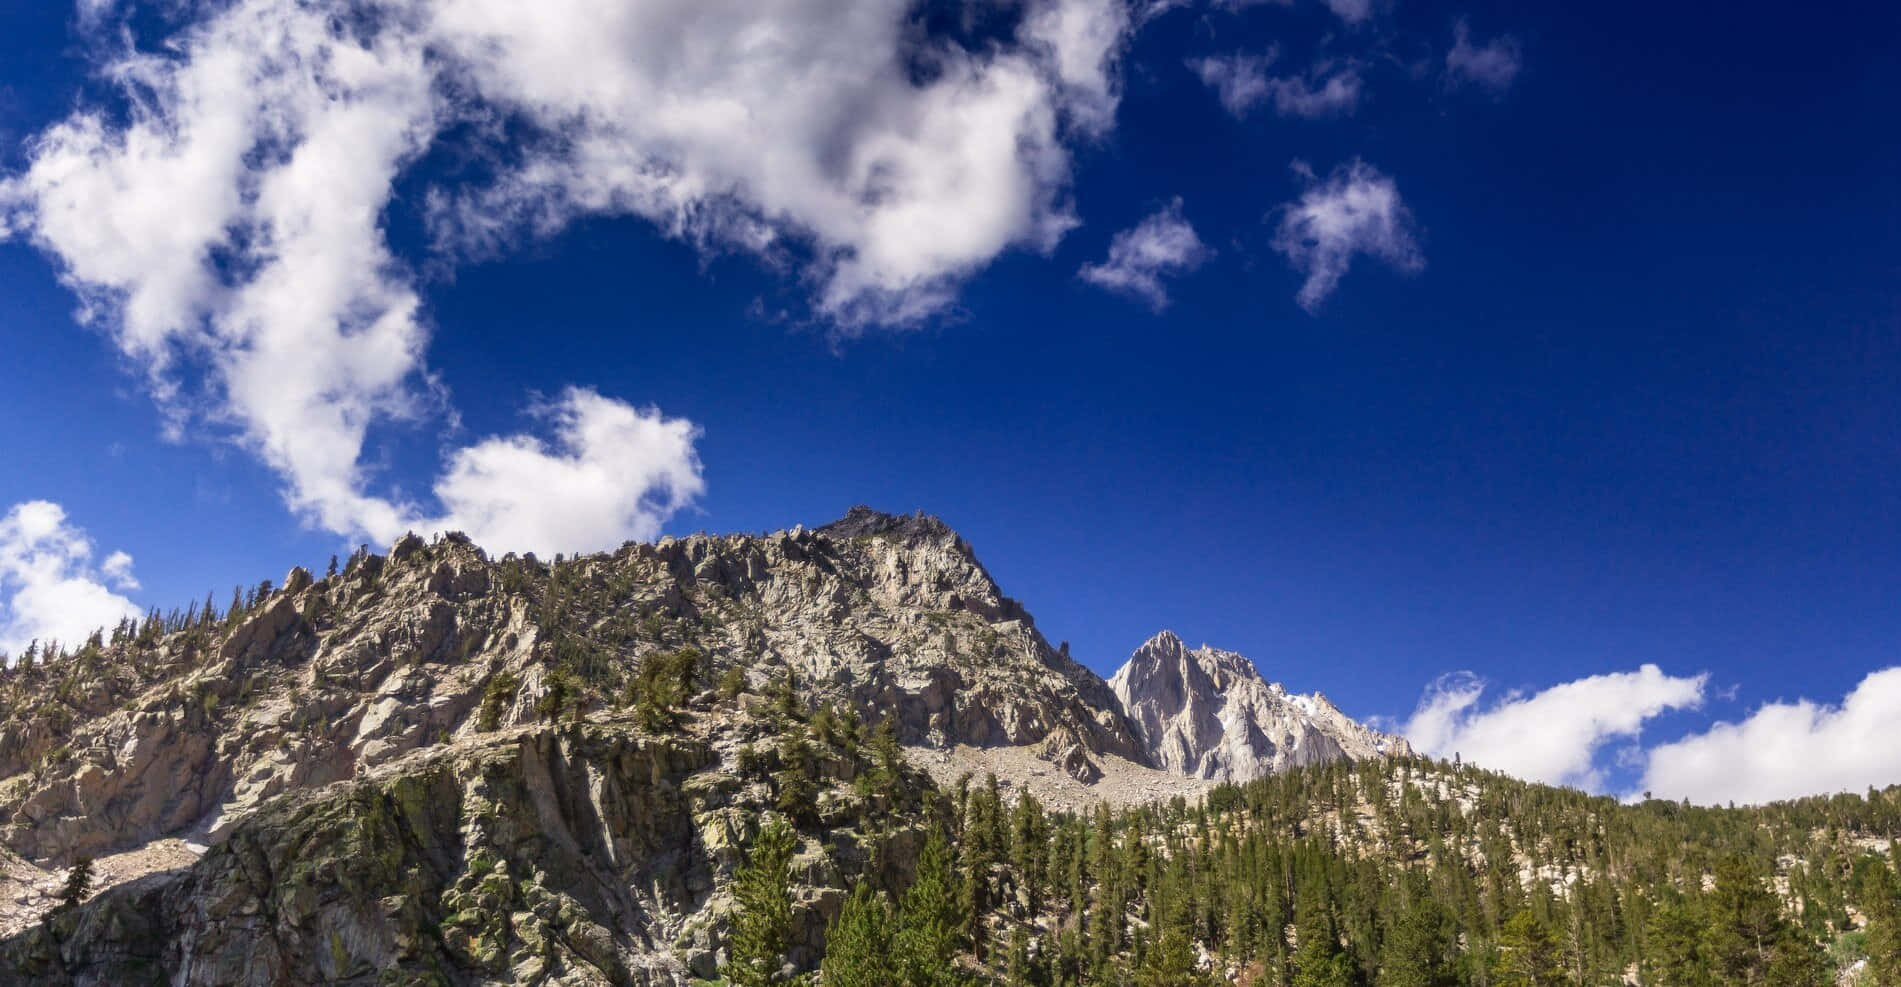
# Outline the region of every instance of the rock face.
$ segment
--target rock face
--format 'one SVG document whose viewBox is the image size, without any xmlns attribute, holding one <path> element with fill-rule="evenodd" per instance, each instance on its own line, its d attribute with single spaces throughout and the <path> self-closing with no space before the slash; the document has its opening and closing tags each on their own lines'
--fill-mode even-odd
<svg viewBox="0 0 1901 987">
<path fill-rule="evenodd" d="M 1354 760 L 1412 753 L 1405 739 L 1377 732 L 1348 717 L 1319 694 L 1292 694 L 1278 683 L 1267 683 L 1247 657 L 1206 646 L 1191 651 L 1173 632 L 1163 631 L 1138 648 L 1109 682 L 1155 764 L 1173 772 L 1208 780 L 1247 781 L 1283 770 L 1345 758 Z"/>
<path fill-rule="evenodd" d="M 619 725 L 534 727 L 422 751 L 353 781 L 276 799 L 240 821 L 193 866 L 125 883 L 0 944 L 0 982 L 58 985 L 492 984 L 499 983 L 582 985 L 679 984 L 715 974 L 732 900 L 725 890 L 771 800 L 766 781 L 735 763 L 733 746 L 706 742 L 725 733 L 711 723 L 680 736 L 652 737 Z M 893 887 L 923 841 L 915 804 L 899 814 L 869 805 L 847 785 L 850 761 L 822 755 L 818 818 L 804 827 L 793 865 L 798 881 L 791 940 L 795 962 L 811 963 L 844 899 L 845 876 Z"/>
<path fill-rule="evenodd" d="M 485 696 L 499 728 L 532 721 L 552 702 L 587 718 L 624 710 L 633 673 L 650 654 L 690 647 L 704 656 L 703 687 L 733 669 L 756 691 L 791 678 L 804 703 L 832 702 L 872 723 L 893 715 L 905 745 L 1025 746 L 1073 777 L 1087 780 L 1104 753 L 1143 762 L 1143 752 L 1104 681 L 1048 645 L 1022 606 L 1004 595 L 962 539 L 935 518 L 891 516 L 860 508 L 826 528 L 753 536 L 692 536 L 549 564 L 530 558 L 493 560 L 461 536 L 402 539 L 387 556 L 365 555 L 320 580 L 300 569 L 240 613 L 100 647 L 30 669 L 0 673 L 0 844 L 24 859 L 61 867 L 78 855 L 103 856 L 175 834 L 213 842 L 254 807 L 279 794 L 347 780 L 416 749 L 477 736 Z"/>
</svg>

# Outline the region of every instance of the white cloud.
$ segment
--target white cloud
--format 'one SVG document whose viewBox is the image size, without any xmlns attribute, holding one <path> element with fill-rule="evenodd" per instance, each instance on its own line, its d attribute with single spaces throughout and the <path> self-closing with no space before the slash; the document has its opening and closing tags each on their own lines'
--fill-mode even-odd
<svg viewBox="0 0 1901 987">
<path fill-rule="evenodd" d="M 1311 118 L 1351 113 L 1357 106 L 1364 85 L 1356 67 L 1351 62 L 1337 68 L 1330 64 L 1317 65 L 1307 76 L 1269 76 L 1267 70 L 1277 56 L 1274 51 L 1263 55 L 1234 54 L 1191 59 L 1187 64 L 1206 84 L 1214 88 L 1224 107 L 1237 118 L 1244 117 L 1256 107 L 1271 102 L 1281 115 Z"/>
<path fill-rule="evenodd" d="M 334 531 L 392 539 L 414 514 L 368 493 L 358 459 L 372 421 L 416 414 L 425 332 L 415 288 L 385 245 L 380 222 L 396 175 L 425 145 L 442 116 L 421 40 L 390 31 L 368 41 L 346 31 L 325 9 L 283 0 L 252 0 L 234 5 L 180 35 L 177 56 L 127 53 L 103 71 L 139 96 L 122 126 L 103 110 L 83 110 L 39 136 L 28 171 L 5 184 L 4 195 L 38 244 L 58 258 L 90 321 L 110 331 L 123 352 L 143 365 L 162 405 L 178 426 L 195 412 L 236 427 L 244 443 L 285 478 L 287 503 L 301 516 Z"/>
<path fill-rule="evenodd" d="M 122 106 L 85 106 L 32 142 L 27 170 L 0 183 L 0 229 L 29 237 L 57 260 L 89 323 L 104 329 L 145 374 L 174 434 L 199 423 L 224 426 L 283 478 L 286 503 L 304 520 L 330 530 L 385 540 L 431 522 L 430 508 L 377 495 L 363 452 L 372 427 L 442 413 L 443 392 L 423 362 L 430 334 L 414 272 L 390 250 L 384 227 L 396 184 L 426 152 L 473 129 L 492 176 L 476 184 L 428 189 L 431 226 L 445 252 L 499 251 L 523 234 L 549 233 L 582 214 L 631 214 L 711 251 L 737 250 L 801 269 L 818 313 L 846 334 L 919 322 L 949 306 L 961 281 L 1010 248 L 1047 251 L 1076 223 L 1068 203 L 1071 137 L 1100 137 L 1114 122 L 1118 62 L 1132 25 L 1125 0 L 1031 0 L 1016 38 L 975 51 L 916 37 L 909 0 L 708 0 L 690 4 L 544 0 L 242 0 L 196 8 L 199 20 L 153 51 L 121 50 L 99 73 L 122 94 Z M 699 471 L 680 432 L 633 429 L 671 462 L 606 474 L 674 480 Z M 602 546 L 650 523 L 592 502 L 573 514 L 601 520 L 589 541 Z M 445 453 L 444 490 L 466 490 L 467 469 L 513 439 Z M 623 492 L 660 517 L 688 501 L 698 482 Z M 531 531 L 492 514 L 507 498 L 470 495 L 492 531 Z M 503 129 L 526 138 L 491 149 L 479 138 Z M 99 17 L 119 15 L 111 3 L 88 6 Z"/>
<path fill-rule="evenodd" d="M 1163 282 L 1165 278 L 1192 270 L 1211 254 L 1183 215 L 1181 198 L 1177 197 L 1166 207 L 1147 217 L 1134 227 L 1116 234 L 1104 263 L 1084 265 L 1078 273 L 1083 279 L 1106 289 L 1141 298 L 1157 313 L 1167 306 L 1168 298 Z"/>
<path fill-rule="evenodd" d="M 1119 97 L 1117 65 L 1132 28 L 1132 13 L 1122 0 L 1052 0 L 1032 9 L 1022 28 L 1024 41 L 1043 48 L 1063 94 L 1067 108 L 1079 128 L 1095 135 L 1111 130 Z"/>
<path fill-rule="evenodd" d="M 1596 764 L 1597 752 L 1609 741 L 1636 737 L 1646 721 L 1668 710 L 1697 708 L 1702 700 L 1708 676 L 1678 677 L 1666 675 L 1655 665 L 1645 664 L 1636 671 L 1592 676 L 1552 687 L 1531 695 L 1513 692 L 1487 707 L 1480 704 L 1487 684 L 1467 673 L 1444 677 L 1429 689 L 1402 732 L 1419 750 L 1446 758 L 1458 753 L 1465 761 L 1527 779 L 1600 791 L 1606 780 Z"/>
<path fill-rule="evenodd" d="M 0 651 L 17 657 L 34 639 L 44 643 L 55 640 L 74 649 L 93 631 L 142 614 L 139 606 L 106 586 L 108 582 L 122 589 L 136 589 L 130 555 L 114 551 L 99 568 L 92 565 L 94 547 L 84 531 L 68 523 L 64 509 L 56 503 L 40 500 L 15 504 L 0 520 Z"/>
<path fill-rule="evenodd" d="M 1468 24 L 1461 20 L 1454 24 L 1455 43 L 1446 56 L 1446 68 L 1452 83 L 1471 83 L 1496 93 L 1508 89 L 1523 65 L 1519 43 L 1511 36 L 1502 36 L 1480 46 L 1472 45 Z"/>
<path fill-rule="evenodd" d="M 109 584 L 121 590 L 137 590 L 141 586 L 132 571 L 133 559 L 129 554 L 121 550 L 116 550 L 108 555 L 101 565 L 100 570 Z"/>
<path fill-rule="evenodd" d="M 1015 42 L 977 50 L 915 39 L 908 0 L 719 0 L 691 5 L 601 4 L 593 0 L 466 0 L 429 4 L 436 43 L 463 56 L 469 80 L 486 99 L 554 139 L 536 143 L 494 187 L 450 199 L 445 227 L 485 234 L 501 219 L 548 228 L 582 212 L 631 212 L 691 240 L 756 252 L 805 247 L 819 311 L 849 333 L 874 325 L 908 325 L 943 309 L 963 279 L 1013 246 L 1046 252 L 1075 222 L 1064 199 L 1071 169 L 1062 120 L 1086 134 L 1099 134 L 1114 114 L 1114 65 L 1130 20 L 1122 0 L 1037 0 L 1029 5 Z M 906 61 L 928 66 L 921 82 Z"/>
<path fill-rule="evenodd" d="M 1854 791 L 1901 781 L 1901 666 L 1870 673 L 1835 707 L 1805 700 L 1766 703 L 1741 722 L 1719 722 L 1707 730 L 1650 750 L 1640 788 L 1663 798 L 1686 798 L 1702 804 L 1757 803 L 1814 794 Z"/>
<path fill-rule="evenodd" d="M 1310 313 L 1317 310 L 1348 270 L 1356 253 L 1375 257 L 1401 271 L 1416 272 L 1424 267 L 1424 259 L 1415 239 L 1413 219 L 1391 178 L 1357 159 L 1336 169 L 1325 181 L 1312 183 L 1299 199 L 1283 207 L 1273 246 L 1307 277 L 1296 298 Z"/>
<path fill-rule="evenodd" d="M 457 452 L 435 490 L 449 513 L 432 527 L 463 530 L 492 552 L 598 548 L 606 532 L 621 541 L 656 538 L 663 520 L 701 494 L 703 483 L 694 449 L 698 428 L 684 419 L 667 419 L 654 410 L 641 411 L 584 389 L 571 389 L 541 411 L 551 424 L 552 442 L 525 435 L 494 438 Z"/>
</svg>

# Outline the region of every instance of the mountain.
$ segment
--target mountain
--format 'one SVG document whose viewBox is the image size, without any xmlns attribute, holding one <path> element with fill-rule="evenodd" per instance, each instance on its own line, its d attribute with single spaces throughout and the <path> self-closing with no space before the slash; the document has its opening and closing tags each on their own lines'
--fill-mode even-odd
<svg viewBox="0 0 1901 987">
<path fill-rule="evenodd" d="M 878 791 L 861 791 L 871 727 L 887 722 L 897 745 L 942 752 L 1005 748 L 1045 767 L 1033 773 L 1086 786 L 1106 761 L 1140 766 L 1145 756 L 1104 682 L 1046 642 L 1023 607 L 1003 594 L 963 539 L 937 519 L 856 509 L 827 527 L 770 534 L 668 538 L 593 556 L 492 558 L 460 535 L 402 538 L 385 557 L 363 551 L 318 577 L 303 568 L 239 594 L 228 609 L 207 605 L 114 628 L 72 651 L 54 644 L 0 674 L 0 936 L 20 932 L 51 914 L 65 869 L 85 859 L 108 890 L 70 918 L 90 952 L 49 957 L 30 939 L 11 954 L 30 969 L 117 984 L 137 963 L 203 983 L 344 982 L 390 966 L 521 972 L 509 951 L 538 942 L 542 962 L 662 983 L 714 972 L 738 849 L 777 806 L 785 757 L 797 760 L 811 814 L 806 853 L 815 888 L 838 866 L 900 868 L 916 854 L 925 775 L 888 769 Z M 511 876 L 509 893 L 483 907 L 530 910 L 495 929 L 437 936 L 501 869 Z M 840 900 L 820 895 L 801 910 L 800 935 L 815 943 Z M 689 683 L 655 712 L 656 667 L 685 667 Z M 814 745 L 788 755 L 778 747 L 792 727 Z"/>
<path fill-rule="evenodd" d="M 695 536 L 547 563 L 531 557 L 492 560 L 461 536 L 403 539 L 385 557 L 364 553 L 321 580 L 299 568 L 224 615 L 203 611 L 122 631 L 66 657 L 16 670 L 1 682 L 0 842 L 26 858 L 60 860 L 116 852 L 162 836 L 184 834 L 215 840 L 251 808 L 280 793 L 353 778 L 419 749 L 483 734 L 483 703 L 492 706 L 492 728 L 535 722 L 550 703 L 585 718 L 621 712 L 634 672 L 652 655 L 689 647 L 704 656 L 706 684 L 735 669 L 752 689 L 793 677 L 809 703 L 834 702 L 873 720 L 892 715 L 906 744 L 1027 747 L 1082 778 L 1104 754 L 1140 761 L 1144 756 L 1104 682 L 1048 645 L 1019 603 L 1004 596 L 964 541 L 935 518 L 885 516 L 860 508 L 828 528 L 760 536 Z"/>
<path fill-rule="evenodd" d="M 1110 679 L 1110 686 L 1141 739 L 1153 764 L 1179 774 L 1219 781 L 1247 781 L 1280 771 L 1343 759 L 1356 761 L 1392 755 L 1411 756 L 1411 748 L 1403 738 L 1380 733 L 1346 716 L 1321 694 L 1290 694 L 1281 684 L 1265 682 L 1252 662 L 1239 654 L 1205 646 L 1190 651 L 1175 633 L 1164 630 L 1139 647 Z"/>
<path fill-rule="evenodd" d="M 818 530 L 666 539 L 589 556 L 492 558 L 461 536 L 402 539 L 383 557 L 363 551 L 317 575 L 302 569 L 207 605 L 127 623 L 73 647 L 46 643 L 0 673 L 0 985 L 684 985 L 730 974 L 738 950 L 765 951 L 747 982 L 781 982 L 831 964 L 823 983 L 1278 983 L 1305 969 L 1360 982 L 1500 983 L 1520 974 L 1490 965 L 1528 952 L 1517 936 L 1563 932 L 1576 981 L 1608 982 L 1676 940 L 1645 926 L 1661 901 L 1683 922 L 1727 913 L 1759 873 L 1752 943 L 1775 943 L 1775 962 L 1806 977 L 1822 943 L 1877 966 L 1892 938 L 1884 903 L 1901 848 L 1901 790 L 1738 812 L 1615 803 L 1416 758 L 1402 743 L 1353 724 L 1318 696 L 1289 696 L 1237 656 L 1158 635 L 1109 684 L 1049 645 L 1023 607 L 1003 594 L 963 539 L 937 519 L 857 510 Z M 1731 934 L 1683 962 L 1765 962 L 1722 952 L 1743 939 Z M 1213 782 L 1274 772 L 1241 788 Z"/>
</svg>

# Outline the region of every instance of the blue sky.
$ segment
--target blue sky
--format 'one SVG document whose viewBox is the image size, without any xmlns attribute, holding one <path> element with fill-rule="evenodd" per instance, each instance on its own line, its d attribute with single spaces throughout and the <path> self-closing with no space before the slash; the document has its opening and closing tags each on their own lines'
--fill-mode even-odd
<svg viewBox="0 0 1901 987">
<path fill-rule="evenodd" d="M 761 530 L 824 522 L 854 504 L 938 513 L 962 532 L 1050 635 L 1104 674 L 1160 627 L 1248 654 L 1272 677 L 1519 773 L 1619 792 L 1646 786 L 1711 802 L 1901 781 L 1883 732 L 1901 727 L 1901 614 L 1901 179 L 1901 14 L 1875 5 L 1807 18 L 1764 4 L 1724 10 L 1300 0 L 1287 3 L 712 4 L 697 18 L 663 5 L 550 3 L 534 23 L 505 3 L 247 1 L 147 8 L 93 0 L 0 10 L 0 375 L 16 412 L 0 436 L 0 511 L 48 501 L 0 527 L 0 617 L 12 640 L 76 609 L 178 604 L 415 527 L 452 522 L 504 547 L 599 548 L 659 532 Z"/>
</svg>

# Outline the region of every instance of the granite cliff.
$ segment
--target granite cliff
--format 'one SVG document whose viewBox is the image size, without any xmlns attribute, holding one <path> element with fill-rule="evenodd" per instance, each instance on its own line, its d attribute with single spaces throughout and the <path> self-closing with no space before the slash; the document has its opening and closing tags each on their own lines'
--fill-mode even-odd
<svg viewBox="0 0 1901 987">
<path fill-rule="evenodd" d="M 1239 654 L 1205 646 L 1190 650 L 1175 633 L 1165 630 L 1144 643 L 1112 677 L 1109 683 L 1156 766 L 1177 773 L 1214 781 L 1247 781 L 1283 770 L 1343 759 L 1356 760 L 1413 753 L 1404 739 L 1375 731 L 1345 715 L 1322 695 L 1289 693 L 1281 683 L 1264 681 L 1252 661 Z"/>
</svg>

